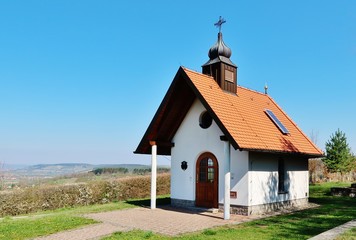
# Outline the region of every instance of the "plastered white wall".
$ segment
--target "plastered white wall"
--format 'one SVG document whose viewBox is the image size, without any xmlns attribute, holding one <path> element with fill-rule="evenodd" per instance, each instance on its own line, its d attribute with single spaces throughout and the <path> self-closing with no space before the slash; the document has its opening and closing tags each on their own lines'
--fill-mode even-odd
<svg viewBox="0 0 356 240">
<path fill-rule="evenodd" d="M 231 191 L 233 191 L 237 192 L 237 199 L 231 198 L 231 204 L 234 205 L 238 205 L 247 206 L 248 202 L 248 194 L 249 196 L 248 189 L 248 181 L 249 183 L 248 174 L 248 167 L 249 169 L 248 162 L 249 164 L 248 158 L 249 154 L 245 151 L 241 151 L 237 150 L 237 151 L 232 148 L 231 155 Z M 220 198 L 221 202 L 224 200 Z"/>
<path fill-rule="evenodd" d="M 281 156 L 269 154 L 255 153 L 250 153 L 249 161 L 250 167 L 249 177 L 250 181 L 249 192 L 249 206 L 282 201 L 299 199 L 308 197 L 309 188 L 308 181 L 308 166 L 307 159 L 288 156 L 287 155 L 283 156 L 285 167 L 285 186 L 287 193 L 281 194 L 278 193 L 278 160 Z"/>
<path fill-rule="evenodd" d="M 219 166 L 219 203 L 223 203 L 224 189 L 224 143 L 219 139 L 223 134 L 215 122 L 207 129 L 202 129 L 199 125 L 199 118 L 201 114 L 205 109 L 198 99 L 196 99 L 179 128 L 173 139 L 175 145 L 172 149 L 171 156 L 171 197 L 176 199 L 195 200 L 196 168 L 196 162 L 199 156 L 205 152 L 210 152 L 216 156 Z M 240 205 L 246 205 L 248 202 L 248 153 L 234 150 L 231 146 L 231 191 L 237 191 L 237 199 L 231 199 L 231 204 Z M 187 161 L 188 167 L 184 172 L 181 168 L 181 161 Z"/>
</svg>

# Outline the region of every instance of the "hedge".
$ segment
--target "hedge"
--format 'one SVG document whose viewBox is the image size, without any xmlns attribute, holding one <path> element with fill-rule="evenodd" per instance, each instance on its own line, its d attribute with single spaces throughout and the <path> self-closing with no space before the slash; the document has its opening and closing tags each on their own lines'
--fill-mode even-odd
<svg viewBox="0 0 356 240">
<path fill-rule="evenodd" d="M 59 208 L 79 206 L 83 205 L 100 204 L 114 201 L 118 201 L 137 198 L 144 198 L 150 196 L 150 176 L 138 176 L 118 179 L 110 181 L 98 181 L 86 183 L 66 185 L 46 186 L 41 186 L 20 190 L 16 190 L 5 192 L 0 192 L 0 216 L 25 214 L 42 210 L 51 210 Z M 160 174 L 157 178 L 157 195 L 168 194 L 170 191 L 170 174 Z"/>
</svg>

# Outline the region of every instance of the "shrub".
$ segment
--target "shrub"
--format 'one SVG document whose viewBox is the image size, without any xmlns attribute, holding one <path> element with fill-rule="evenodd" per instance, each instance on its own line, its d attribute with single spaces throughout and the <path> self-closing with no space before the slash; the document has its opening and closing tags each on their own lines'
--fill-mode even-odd
<svg viewBox="0 0 356 240">
<path fill-rule="evenodd" d="M 309 159 L 309 182 L 312 183 L 316 183 L 325 181 L 326 178 L 328 173 L 325 165 L 321 159 L 319 158 L 315 158 L 317 159 Z"/>
<path fill-rule="evenodd" d="M 107 174 L 121 173 L 124 174 L 128 173 L 130 171 L 126 168 L 121 168 L 122 167 L 118 168 L 98 168 L 91 171 L 93 173 L 96 175 Z"/>
<path fill-rule="evenodd" d="M 342 172 L 337 172 L 333 173 L 329 172 L 328 171 L 323 161 L 319 158 L 315 159 L 309 159 L 309 182 L 312 183 L 317 183 L 330 181 L 339 182 L 351 182 L 356 181 L 356 169 L 349 172 L 341 173 Z"/>
<path fill-rule="evenodd" d="M 21 190 L 17 190 L 6 192 L 0 192 L 0 216 L 25 214 L 41 210 L 49 210 L 66 207 L 70 207 L 82 205 L 100 204 L 114 201 L 148 197 L 150 194 L 150 176 L 140 176 L 136 177 L 123 178 L 111 181 L 99 181 L 87 183 L 51 186 L 40 186 Z M 162 174 L 157 176 L 157 194 L 160 195 L 169 193 L 170 189 L 170 174 Z"/>
</svg>

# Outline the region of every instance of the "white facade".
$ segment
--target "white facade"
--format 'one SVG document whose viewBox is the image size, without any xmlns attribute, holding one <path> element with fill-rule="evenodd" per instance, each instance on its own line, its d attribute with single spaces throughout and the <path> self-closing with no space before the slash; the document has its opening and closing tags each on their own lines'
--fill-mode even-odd
<svg viewBox="0 0 356 240">
<path fill-rule="evenodd" d="M 308 171 L 308 161 L 307 159 L 284 156 L 283 158 L 285 166 L 285 180 L 284 184 L 285 188 L 285 193 L 278 193 L 278 161 L 282 157 L 271 154 L 250 153 L 250 160 L 249 158 L 250 168 L 249 174 L 250 178 L 249 199 L 249 206 L 259 205 L 269 203 L 280 202 L 292 200 L 304 199 L 308 197 L 309 188 Z"/>
<path fill-rule="evenodd" d="M 245 151 L 236 150 L 231 146 L 231 191 L 237 192 L 237 198 L 231 198 L 231 206 L 243 206 L 247 207 L 289 200 L 304 199 L 308 197 L 308 168 L 306 159 L 299 160 L 294 158 L 285 159 L 286 179 L 285 183 L 288 193 L 278 194 L 278 155 L 259 153 L 253 153 Z M 220 140 L 220 136 L 224 135 L 215 122 L 208 128 L 204 129 L 199 126 L 199 119 L 201 114 L 206 110 L 199 100 L 196 99 L 181 124 L 173 139 L 175 145 L 171 150 L 171 198 L 180 200 L 195 201 L 196 188 L 196 163 L 200 155 L 205 152 L 211 152 L 217 159 L 219 167 L 219 175 L 218 200 L 219 204 L 223 204 L 224 200 L 224 142 Z M 186 161 L 188 166 L 186 170 L 181 170 L 181 165 L 182 161 Z"/>
</svg>

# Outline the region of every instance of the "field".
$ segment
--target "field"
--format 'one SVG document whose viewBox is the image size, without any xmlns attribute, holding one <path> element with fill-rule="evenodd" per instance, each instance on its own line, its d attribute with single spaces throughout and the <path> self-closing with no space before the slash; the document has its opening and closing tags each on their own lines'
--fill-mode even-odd
<svg viewBox="0 0 356 240">
<path fill-rule="evenodd" d="M 350 183 L 325 183 L 310 186 L 310 201 L 320 205 L 320 207 L 284 215 L 277 216 L 233 226 L 226 226 L 209 229 L 196 233 L 186 234 L 182 236 L 171 238 L 148 232 L 141 231 L 121 232 L 116 233 L 104 239 L 306 239 L 356 218 L 356 203 L 354 198 L 344 197 L 334 197 L 329 194 L 330 187 L 335 186 L 346 186 Z M 0 239 L 23 239 L 43 235 L 47 235 L 51 233 L 73 228 L 84 225 L 93 223 L 93 221 L 79 216 L 84 213 L 107 211 L 135 207 L 132 201 L 120 201 L 120 202 L 97 205 L 47 211 L 29 215 L 22 216 L 23 218 L 6 217 L 0 221 Z M 166 203 L 170 200 L 167 196 L 159 198 L 159 204 Z M 343 239 L 352 239 L 355 231 L 349 231 Z M 145 202 L 149 205 L 149 200 Z"/>
<path fill-rule="evenodd" d="M 13 169 L 5 169 L 1 167 L 1 161 L 0 164 L 0 191 L 3 190 L 22 189 L 35 186 L 67 184 L 86 183 L 91 181 L 106 180 L 110 180 L 124 177 L 142 175 L 146 175 L 150 173 L 150 165 L 132 164 L 118 164 L 110 165 L 106 164 L 100 165 L 95 165 L 80 163 L 45 164 L 34 165 Z M 158 173 L 166 173 L 170 171 L 169 166 L 158 166 Z"/>
</svg>

